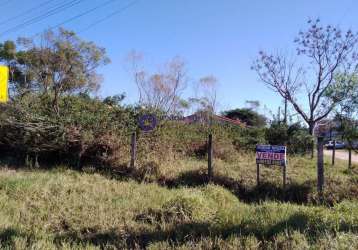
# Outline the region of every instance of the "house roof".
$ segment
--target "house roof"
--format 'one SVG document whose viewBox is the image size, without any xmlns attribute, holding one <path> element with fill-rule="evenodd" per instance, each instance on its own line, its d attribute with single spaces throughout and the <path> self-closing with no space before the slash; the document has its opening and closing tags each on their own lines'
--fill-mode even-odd
<svg viewBox="0 0 358 250">
<path fill-rule="evenodd" d="M 189 123 L 200 122 L 204 122 L 208 119 L 206 115 L 202 113 L 197 113 L 184 117 L 183 121 Z M 212 118 L 217 121 L 229 123 L 235 125 L 241 126 L 242 127 L 246 127 L 246 124 L 242 122 L 242 121 L 238 119 L 237 120 L 231 119 L 223 116 L 215 115 L 216 114 L 212 115 Z"/>
<path fill-rule="evenodd" d="M 236 120 L 232 119 L 222 116 L 214 115 L 214 119 L 215 119 L 226 122 L 236 125 L 242 126 L 246 126 L 246 124 L 242 122 L 242 121 L 238 119 Z"/>
</svg>

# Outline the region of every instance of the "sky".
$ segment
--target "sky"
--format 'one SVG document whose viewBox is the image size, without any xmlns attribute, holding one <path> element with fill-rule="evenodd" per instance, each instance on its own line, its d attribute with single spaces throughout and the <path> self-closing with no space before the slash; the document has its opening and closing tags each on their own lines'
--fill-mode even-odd
<svg viewBox="0 0 358 250">
<path fill-rule="evenodd" d="M 323 24 L 339 25 L 343 29 L 350 28 L 358 32 L 358 0 L 217 0 L 77 0 L 71 8 L 43 20 L 10 32 L 4 32 L 37 16 L 47 10 L 71 0 L 34 0 L 30 1 L 20 0 L 0 0 L 0 41 L 15 39 L 20 36 L 32 36 L 46 29 L 68 20 L 97 6 L 103 7 L 64 24 L 63 27 L 78 32 L 80 37 L 86 40 L 94 41 L 97 45 L 105 48 L 112 62 L 98 70 L 104 75 L 104 81 L 98 95 L 102 97 L 126 92 L 126 103 L 135 103 L 138 99 L 138 94 L 131 75 L 125 64 L 128 53 L 133 50 L 141 52 L 145 57 L 145 65 L 149 70 L 154 70 L 167 61 L 176 56 L 181 57 L 187 64 L 188 75 L 193 83 L 205 75 L 214 75 L 218 80 L 218 99 L 221 110 L 243 107 L 246 100 L 258 100 L 269 109 L 275 112 L 281 103 L 281 98 L 266 87 L 258 78 L 256 73 L 249 68 L 260 50 L 272 52 L 279 51 L 294 53 L 294 39 L 299 31 L 306 28 L 308 18 L 320 18 Z M 183 95 L 187 97 L 193 94 L 193 89 L 189 86 Z M 110 18 L 105 18 L 114 13 Z"/>
</svg>

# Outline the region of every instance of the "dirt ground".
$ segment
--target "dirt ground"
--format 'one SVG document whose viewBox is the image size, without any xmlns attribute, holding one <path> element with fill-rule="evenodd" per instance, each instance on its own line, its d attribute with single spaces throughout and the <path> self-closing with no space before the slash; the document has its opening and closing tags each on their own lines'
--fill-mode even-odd
<svg viewBox="0 0 358 250">
<path fill-rule="evenodd" d="M 346 150 L 336 150 L 336 154 L 335 152 L 336 159 L 347 160 L 348 162 L 348 151 Z M 358 154 L 356 154 L 356 153 L 352 151 L 352 162 L 358 163 Z M 325 150 L 324 153 L 325 155 L 330 156 L 332 155 L 332 150 Z"/>
</svg>

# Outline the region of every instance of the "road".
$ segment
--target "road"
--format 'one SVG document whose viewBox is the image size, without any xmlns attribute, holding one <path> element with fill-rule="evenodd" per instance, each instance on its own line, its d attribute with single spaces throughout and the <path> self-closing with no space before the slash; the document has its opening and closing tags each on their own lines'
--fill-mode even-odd
<svg viewBox="0 0 358 250">
<path fill-rule="evenodd" d="M 344 150 L 336 150 L 335 154 L 336 158 L 336 159 L 347 160 L 348 162 L 348 151 Z M 358 163 L 358 154 L 357 154 L 352 151 L 352 162 Z M 332 154 L 332 150 L 324 150 L 324 155 L 329 156 L 333 155 Z"/>
</svg>

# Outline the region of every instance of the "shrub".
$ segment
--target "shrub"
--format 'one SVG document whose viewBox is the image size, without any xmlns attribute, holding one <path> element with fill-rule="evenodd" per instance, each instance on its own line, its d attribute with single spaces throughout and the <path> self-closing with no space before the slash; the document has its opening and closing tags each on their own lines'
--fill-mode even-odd
<svg viewBox="0 0 358 250">
<path fill-rule="evenodd" d="M 243 122 L 247 125 L 251 127 L 261 127 L 261 128 L 266 126 L 267 118 L 259 113 L 252 109 L 247 108 L 243 108 L 241 109 L 237 109 L 225 111 L 224 110 L 223 115 L 231 119 L 238 119 Z"/>
<path fill-rule="evenodd" d="M 314 139 L 313 138 L 307 131 L 297 130 L 299 131 L 294 131 L 290 136 L 288 146 L 289 144 L 288 152 L 291 153 L 301 154 L 302 155 L 308 152 L 312 149 Z"/>
<path fill-rule="evenodd" d="M 137 131 L 137 158 L 140 163 L 153 161 L 166 164 L 180 157 L 197 157 L 202 158 L 207 155 L 207 142 L 209 133 L 213 134 L 214 157 L 226 161 L 232 162 L 236 156 L 236 151 L 254 150 L 257 143 L 265 143 L 265 128 L 244 128 L 227 124 L 213 124 L 209 127 L 205 124 L 187 124 L 183 122 L 166 120 L 159 111 L 148 110 L 135 106 L 120 106 L 120 104 L 100 100 L 83 94 L 66 96 L 59 98 L 59 114 L 53 114 L 51 107 L 51 98 L 45 95 L 41 96 L 29 94 L 6 105 L 1 106 L 0 135 L 0 146 L 9 149 L 14 153 L 19 154 L 23 160 L 29 157 L 29 162 L 38 161 L 48 163 L 64 163 L 78 167 L 85 165 L 101 167 L 114 167 L 122 165 L 129 161 L 129 155 L 130 135 L 133 131 Z M 156 114 L 158 118 L 158 124 L 155 130 L 149 133 L 141 133 L 137 127 L 137 120 L 140 115 L 147 112 Z M 301 138 L 301 134 L 297 134 L 296 138 Z"/>
<path fill-rule="evenodd" d="M 266 129 L 265 133 L 265 137 L 268 143 L 272 145 L 287 145 L 289 138 L 288 131 L 288 127 L 286 124 L 276 123 L 272 123 L 270 127 Z"/>
<path fill-rule="evenodd" d="M 234 145 L 228 140 L 219 140 L 216 142 L 214 142 L 213 147 L 213 153 L 214 157 L 222 160 L 227 162 L 231 162 L 235 161 L 235 157 L 238 157 L 237 151 L 235 149 Z"/>
<path fill-rule="evenodd" d="M 157 181 L 161 176 L 160 165 L 157 163 L 153 161 L 149 161 L 142 164 L 141 164 L 135 172 L 136 178 L 141 181 L 150 182 Z"/>
<path fill-rule="evenodd" d="M 11 149 L 14 154 L 20 154 L 24 160 L 27 155 L 48 161 L 61 161 L 65 158 L 71 164 L 78 165 L 82 157 L 85 162 L 91 161 L 95 164 L 105 165 L 112 164 L 115 158 L 121 143 L 120 139 L 130 127 L 128 125 L 131 121 L 126 112 L 119 108 L 114 108 L 95 99 L 91 99 L 80 96 L 71 96 L 63 97 L 60 101 L 61 111 L 60 115 L 55 115 L 45 107 L 49 107 L 47 96 L 38 96 L 30 95 L 3 106 L 0 124 L 1 132 L 0 145 L 6 148 Z M 121 124 L 121 119 L 126 120 Z"/>
<path fill-rule="evenodd" d="M 257 144 L 262 144 L 266 142 L 265 137 L 265 130 L 261 128 L 234 128 L 231 136 L 233 140 L 233 143 L 236 149 L 240 151 L 240 150 L 245 151 L 251 151 L 255 150 Z"/>
<path fill-rule="evenodd" d="M 98 137 L 91 139 L 88 144 L 83 150 L 80 155 L 81 159 L 81 164 L 84 165 L 89 164 L 93 164 L 97 166 L 102 166 L 106 167 L 115 166 L 126 160 L 126 156 L 123 153 L 121 142 L 118 136 L 111 134 L 103 134 Z"/>
<path fill-rule="evenodd" d="M 288 153 L 295 154 L 305 154 L 311 150 L 313 141 L 313 137 L 308 133 L 307 129 L 303 127 L 298 123 L 296 123 L 289 125 L 277 122 L 273 122 L 270 127 L 266 129 L 265 133 L 265 137 L 268 143 L 272 145 L 286 145 L 287 147 Z"/>
</svg>

